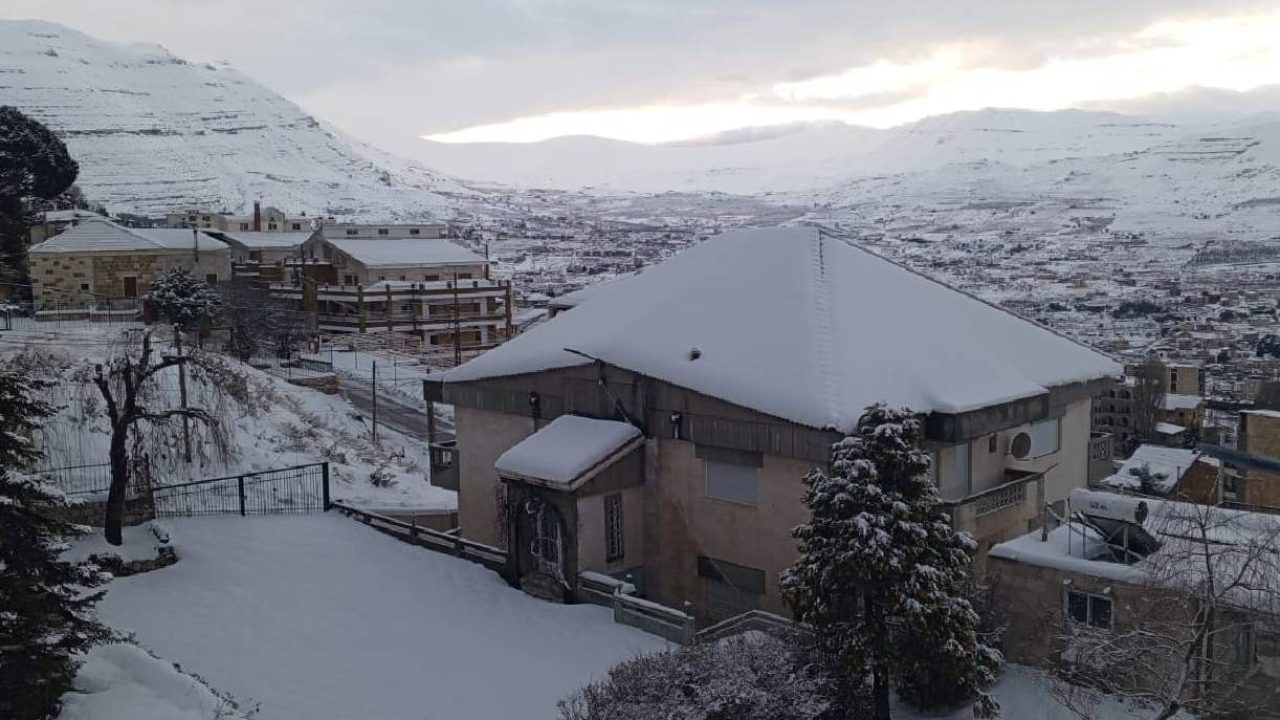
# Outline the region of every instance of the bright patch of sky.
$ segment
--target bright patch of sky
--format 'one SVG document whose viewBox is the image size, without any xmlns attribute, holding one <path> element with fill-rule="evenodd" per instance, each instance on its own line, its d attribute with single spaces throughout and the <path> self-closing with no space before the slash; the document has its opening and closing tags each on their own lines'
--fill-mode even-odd
<svg viewBox="0 0 1280 720">
<path fill-rule="evenodd" d="M 1052 110 L 1126 100 L 1196 88 L 1248 91 L 1280 80 L 1280 12 L 1212 18 L 1174 19 L 1156 22 L 1103 49 L 1084 47 L 1065 50 L 1031 67 L 1000 67 L 986 62 L 986 48 L 976 43 L 941 44 L 916 60 L 905 62 L 882 59 L 838 73 L 770 85 L 725 101 L 566 110 L 528 116 L 424 136 L 439 142 L 531 142 L 567 135 L 591 135 L 648 143 L 678 141 L 746 127 L 768 127 L 803 122 L 836 121 L 883 128 L 943 113 L 994 107 Z"/>
</svg>

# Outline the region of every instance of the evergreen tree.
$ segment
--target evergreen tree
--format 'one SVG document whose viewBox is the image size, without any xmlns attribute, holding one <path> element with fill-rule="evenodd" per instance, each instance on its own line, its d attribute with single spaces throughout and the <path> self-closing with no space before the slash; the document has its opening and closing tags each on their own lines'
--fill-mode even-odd
<svg viewBox="0 0 1280 720">
<path fill-rule="evenodd" d="M 162 275 L 153 282 L 145 298 L 154 305 L 159 317 L 168 323 L 184 329 L 190 329 L 196 326 L 202 319 L 211 317 L 217 314 L 221 307 L 221 299 L 216 291 L 208 284 L 195 278 L 184 268 L 174 268 Z"/>
<path fill-rule="evenodd" d="M 967 534 L 956 533 L 938 506 L 936 490 L 928 475 L 929 455 L 919 448 L 921 423 L 910 411 L 877 405 L 868 408 L 854 434 L 834 446 L 830 473 L 817 468 L 805 478 L 805 501 L 812 518 L 792 531 L 800 543 L 801 557 L 783 573 L 783 589 L 798 620 L 815 626 L 818 643 L 847 685 L 860 687 L 870 676 L 874 719 L 890 718 L 889 693 L 895 685 L 905 700 L 924 707 L 937 707 L 977 698 L 976 712 L 983 716 L 995 715 L 999 707 L 980 690 L 993 681 L 1000 654 L 982 644 L 977 634 L 978 617 L 964 594 L 973 543 Z"/>
<path fill-rule="evenodd" d="M 38 397 L 48 384 L 27 379 L 23 374 L 8 369 L 0 371 L 0 670 L 0 717 L 16 720 L 35 720 L 56 716 L 62 695 L 71 687 L 78 653 L 107 638 L 109 633 L 95 621 L 92 610 L 103 593 L 90 591 L 106 579 L 92 564 L 66 562 L 58 559 L 67 539 L 78 534 L 78 528 L 58 517 L 54 511 L 62 501 L 59 495 L 18 474 L 39 455 L 30 440 L 42 419 L 52 413 L 49 405 Z"/>
<path fill-rule="evenodd" d="M 17 290 L 24 295 L 27 282 L 26 247 L 29 240 L 27 206 L 32 201 L 53 199 L 68 189 L 78 176 L 78 165 L 70 156 L 63 142 L 44 125 L 12 107 L 0 105 L 0 281 L 18 284 Z"/>
</svg>

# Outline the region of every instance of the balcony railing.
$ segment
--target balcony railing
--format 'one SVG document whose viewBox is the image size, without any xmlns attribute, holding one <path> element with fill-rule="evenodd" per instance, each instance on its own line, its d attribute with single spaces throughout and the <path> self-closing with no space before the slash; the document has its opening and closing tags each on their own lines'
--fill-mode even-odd
<svg viewBox="0 0 1280 720">
<path fill-rule="evenodd" d="M 1043 482 L 1044 472 L 1026 472 L 1006 468 L 1004 482 L 996 486 L 958 499 L 941 501 L 941 505 L 948 510 L 957 529 L 971 531 L 973 523 L 980 519 L 1007 512 L 1013 512 L 1030 519 L 1037 514 L 1040 500 L 1040 487 Z"/>
</svg>

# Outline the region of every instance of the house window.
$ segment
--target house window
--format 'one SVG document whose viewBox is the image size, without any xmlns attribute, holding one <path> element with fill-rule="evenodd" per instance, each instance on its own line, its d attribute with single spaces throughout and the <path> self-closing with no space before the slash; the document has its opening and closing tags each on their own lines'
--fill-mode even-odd
<svg viewBox="0 0 1280 720">
<path fill-rule="evenodd" d="M 436 282 L 440 280 L 440 276 L 437 274 L 427 274 L 423 277 L 425 277 L 425 281 L 430 282 Z"/>
<path fill-rule="evenodd" d="M 765 573 L 761 570 L 699 555 L 697 562 L 699 576 L 705 579 L 707 614 L 712 622 L 719 622 L 760 608 L 765 589 Z"/>
<path fill-rule="evenodd" d="M 996 453 L 998 448 L 998 440 L 997 435 L 993 434 L 988 437 L 988 453 Z"/>
<path fill-rule="evenodd" d="M 1223 473 L 1222 498 L 1225 501 L 1239 502 L 1242 498 L 1242 479 L 1238 473 L 1232 470 L 1228 470 Z"/>
<path fill-rule="evenodd" d="M 761 454 L 701 445 L 696 447 L 696 456 L 704 460 L 704 471 L 705 493 L 707 497 L 753 506 L 759 502 L 759 474 L 763 463 Z"/>
<path fill-rule="evenodd" d="M 1246 669 L 1254 667 L 1257 663 L 1257 636 L 1255 624 L 1242 620 L 1234 626 L 1234 637 L 1232 641 L 1232 661 L 1237 668 Z"/>
<path fill-rule="evenodd" d="M 622 495 L 616 493 L 604 497 L 604 503 L 606 546 L 606 559 L 610 562 L 620 560 L 624 557 L 625 549 Z"/>
<path fill-rule="evenodd" d="M 1169 369 L 1169 387 L 1168 392 L 1173 393 L 1177 393 L 1178 373 L 1178 369 Z"/>
<path fill-rule="evenodd" d="M 354 275 L 343 275 L 343 285 L 356 285 L 356 279 Z"/>
<path fill-rule="evenodd" d="M 406 281 L 407 277 L 406 275 L 400 275 L 399 278 L 400 281 Z"/>
<path fill-rule="evenodd" d="M 1112 600 L 1108 597 L 1070 590 L 1066 591 L 1066 606 L 1068 618 L 1074 622 L 1101 628 L 1111 628 L 1113 620 L 1113 607 Z"/>
<path fill-rule="evenodd" d="M 218 275 L 215 273 L 211 273 L 206 275 L 206 282 L 212 285 L 217 284 L 218 280 Z"/>
<path fill-rule="evenodd" d="M 389 230 L 386 228 L 380 228 L 376 231 L 378 235 L 385 236 L 389 234 Z"/>
<path fill-rule="evenodd" d="M 242 223 L 238 224 L 240 225 L 239 229 L 242 231 L 247 231 L 251 228 L 250 227 L 249 223 Z"/>
<path fill-rule="evenodd" d="M 80 290 L 83 291 L 89 291 L 90 287 L 91 286 L 87 283 L 81 283 L 80 286 Z"/>
<path fill-rule="evenodd" d="M 358 234 L 358 229 L 346 229 L 344 233 L 348 236 L 354 236 Z"/>
<path fill-rule="evenodd" d="M 129 299 L 136 299 L 138 296 L 138 291 L 137 278 L 134 276 L 126 276 L 122 278 L 124 298 Z"/>
<path fill-rule="evenodd" d="M 301 223 L 292 223 L 291 225 L 291 229 L 295 231 L 300 231 L 301 229 Z"/>
<path fill-rule="evenodd" d="M 1060 421 L 1057 417 L 1031 424 L 1029 431 L 1031 439 L 1032 457 L 1039 457 L 1057 453 L 1060 446 Z"/>
<path fill-rule="evenodd" d="M 272 222 L 268 224 L 268 229 L 271 230 L 277 230 L 277 223 Z"/>
<path fill-rule="evenodd" d="M 471 279 L 473 274 L 469 273 L 459 273 L 456 275 L 457 279 Z"/>
<path fill-rule="evenodd" d="M 410 235 L 419 235 L 420 233 L 420 229 L 418 228 L 412 228 L 408 231 Z"/>
<path fill-rule="evenodd" d="M 971 480 L 970 445 L 966 442 L 952 447 L 950 462 L 944 463 L 939 469 L 937 482 L 941 496 L 948 499 L 956 499 L 967 496 L 971 491 Z"/>
</svg>

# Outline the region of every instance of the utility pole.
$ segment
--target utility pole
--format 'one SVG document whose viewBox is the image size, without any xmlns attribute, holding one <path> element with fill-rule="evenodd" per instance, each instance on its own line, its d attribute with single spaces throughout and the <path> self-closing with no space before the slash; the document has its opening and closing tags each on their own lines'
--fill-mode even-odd
<svg viewBox="0 0 1280 720">
<path fill-rule="evenodd" d="M 177 363 L 180 389 L 180 406 L 185 410 L 188 404 L 185 363 L 182 359 L 182 334 L 180 326 L 174 325 L 174 332 L 176 352 L 179 362 Z M 187 415 L 183 413 L 182 418 L 183 439 L 184 461 L 189 464 L 192 460 L 191 453 L 191 444 L 189 420 Z"/>
<path fill-rule="evenodd" d="M 372 382 L 371 386 L 372 404 L 372 422 L 371 429 L 373 442 L 377 442 L 377 363 L 375 359 L 372 364 Z"/>
<path fill-rule="evenodd" d="M 458 288 L 458 274 L 454 272 L 452 285 L 453 293 L 453 318 L 454 362 L 455 367 L 461 364 L 461 346 L 460 331 L 461 327 L 460 322 L 460 310 Z"/>
</svg>

